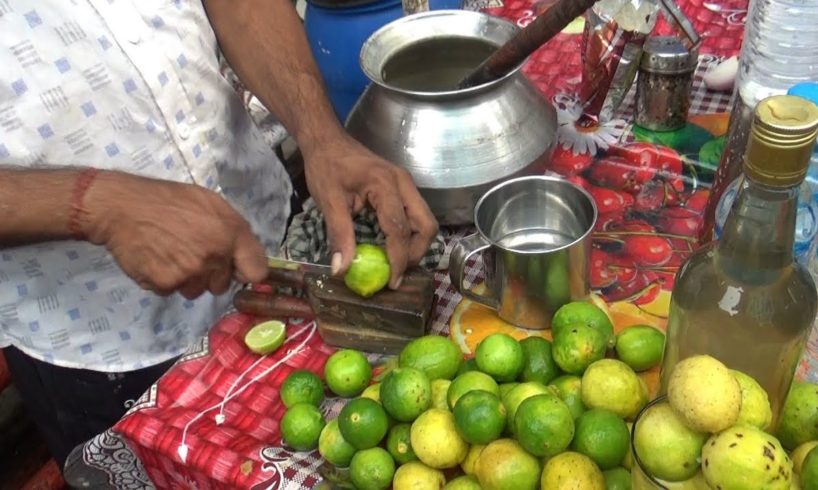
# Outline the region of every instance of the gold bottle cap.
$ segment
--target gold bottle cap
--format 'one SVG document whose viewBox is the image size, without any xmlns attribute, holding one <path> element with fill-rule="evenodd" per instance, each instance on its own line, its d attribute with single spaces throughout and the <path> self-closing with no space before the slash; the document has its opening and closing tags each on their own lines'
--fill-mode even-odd
<svg viewBox="0 0 818 490">
<path fill-rule="evenodd" d="M 744 162 L 745 173 L 755 181 L 763 184 L 777 186 L 790 186 L 797 185 L 805 178 L 818 132 L 818 105 L 801 97 L 786 95 L 780 95 L 767 98 L 759 102 L 755 110 L 755 114 Z"/>
</svg>

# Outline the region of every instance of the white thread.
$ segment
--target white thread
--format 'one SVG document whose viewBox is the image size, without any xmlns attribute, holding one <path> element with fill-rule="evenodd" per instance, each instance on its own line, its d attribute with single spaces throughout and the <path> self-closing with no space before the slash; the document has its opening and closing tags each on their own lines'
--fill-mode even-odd
<svg viewBox="0 0 818 490">
<path fill-rule="evenodd" d="M 186 463 L 186 460 L 188 452 L 188 446 L 183 443 L 177 448 L 177 452 L 180 458 L 183 463 Z"/>
<path fill-rule="evenodd" d="M 236 378 L 226 392 L 220 405 L 219 414 L 217 414 L 215 419 L 218 426 L 220 425 L 225 421 L 226 417 L 224 414 L 224 405 L 231 394 L 242 379 L 257 366 L 268 357 L 267 353 L 255 361 Z M 285 345 L 311 327 L 311 324 L 307 324 L 293 334 L 287 337 L 284 342 Z M 293 349 L 288 349 L 287 354 L 291 353 Z"/>
<path fill-rule="evenodd" d="M 212 406 L 199 413 L 186 423 L 182 433 L 181 442 L 177 449 L 177 453 L 180 457 L 183 463 L 186 462 L 186 458 L 188 453 L 188 447 L 185 442 L 189 427 L 209 412 L 220 407 L 223 409 L 224 405 L 232 399 L 239 395 L 247 388 L 263 377 L 267 375 L 282 364 L 287 362 L 291 357 L 299 352 L 313 336 L 316 330 L 316 325 L 313 320 L 309 324 L 288 338 L 287 340 L 295 337 L 305 331 L 309 329 L 309 333 L 303 341 L 299 344 L 297 348 L 269 367 L 251 379 L 233 393 L 227 396 L 218 404 Z"/>
</svg>

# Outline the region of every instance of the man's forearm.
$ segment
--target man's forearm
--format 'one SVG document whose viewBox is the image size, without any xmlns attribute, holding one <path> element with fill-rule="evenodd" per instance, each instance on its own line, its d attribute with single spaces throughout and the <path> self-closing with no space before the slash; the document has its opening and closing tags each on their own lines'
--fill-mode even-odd
<svg viewBox="0 0 818 490">
<path fill-rule="evenodd" d="M 247 88 L 257 96 L 281 121 L 296 140 L 305 156 L 328 139 L 343 135 L 343 129 L 336 117 L 326 95 L 322 80 L 307 42 L 301 22 L 290 0 L 205 0 L 204 4 L 219 41 L 221 49 L 234 70 Z"/>
<path fill-rule="evenodd" d="M 37 169 L 9 168 L 0 168 L 0 247 L 29 243 L 70 238 L 71 204 L 76 180 L 83 169 Z"/>
</svg>

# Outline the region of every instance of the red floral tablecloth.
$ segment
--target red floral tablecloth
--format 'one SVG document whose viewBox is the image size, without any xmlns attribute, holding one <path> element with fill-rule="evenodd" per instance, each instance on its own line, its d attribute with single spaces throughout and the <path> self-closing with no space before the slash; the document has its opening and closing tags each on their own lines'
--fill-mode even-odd
<svg viewBox="0 0 818 490">
<path fill-rule="evenodd" d="M 703 37 L 702 54 L 692 96 L 690 125 L 683 131 L 663 135 L 648 133 L 631 126 L 632 96 L 627 98 L 617 118 L 589 133 L 576 130 L 576 91 L 581 80 L 580 35 L 563 33 L 533 56 L 524 71 L 553 102 L 559 111 L 561 143 L 549 170 L 569 178 L 591 190 L 600 210 L 600 220 L 594 235 L 593 286 L 607 301 L 625 301 L 644 309 L 669 296 L 674 272 L 695 245 L 694 237 L 707 196 L 709 179 L 721 149 L 731 95 L 706 91 L 700 76 L 720 60 L 738 54 L 747 0 L 686 0 L 678 3 Z M 241 338 L 257 320 L 235 312 L 222 319 L 211 332 L 146 393 L 114 428 L 88 442 L 70 457 L 65 476 L 71 483 L 123 489 L 166 488 L 248 488 L 257 489 L 312 488 L 321 482 L 321 460 L 317 452 L 292 452 L 282 446 L 277 423 L 284 411 L 277 392 L 286 374 L 299 367 L 319 372 L 332 349 L 323 343 L 313 323 L 289 324 L 286 345 L 273 354 L 261 357 L 248 352 Z M 437 301 L 431 331 L 444 334 L 460 298 L 444 271 L 436 274 Z M 550 0 L 510 0 L 502 7 L 488 11 L 524 25 L 532 20 Z M 816 380 L 818 339 L 813 338 L 798 375 Z M 328 419 L 340 411 L 341 399 L 329 399 L 322 407 Z M 472 264 L 467 276 L 478 283 L 483 274 Z M 462 235 L 468 230 L 457 230 L 450 239 Z M 629 164 L 617 171 L 616 162 Z"/>
</svg>

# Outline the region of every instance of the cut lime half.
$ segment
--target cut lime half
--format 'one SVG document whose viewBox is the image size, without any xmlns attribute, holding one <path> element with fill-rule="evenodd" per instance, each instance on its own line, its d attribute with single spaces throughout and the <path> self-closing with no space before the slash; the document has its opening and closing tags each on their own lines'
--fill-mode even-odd
<svg viewBox="0 0 818 490">
<path fill-rule="evenodd" d="M 260 354 L 268 354 L 279 348 L 284 342 L 286 335 L 286 328 L 283 322 L 276 320 L 270 320 L 258 324 L 251 328 L 247 333 L 244 338 L 245 343 L 252 352 Z"/>
</svg>

